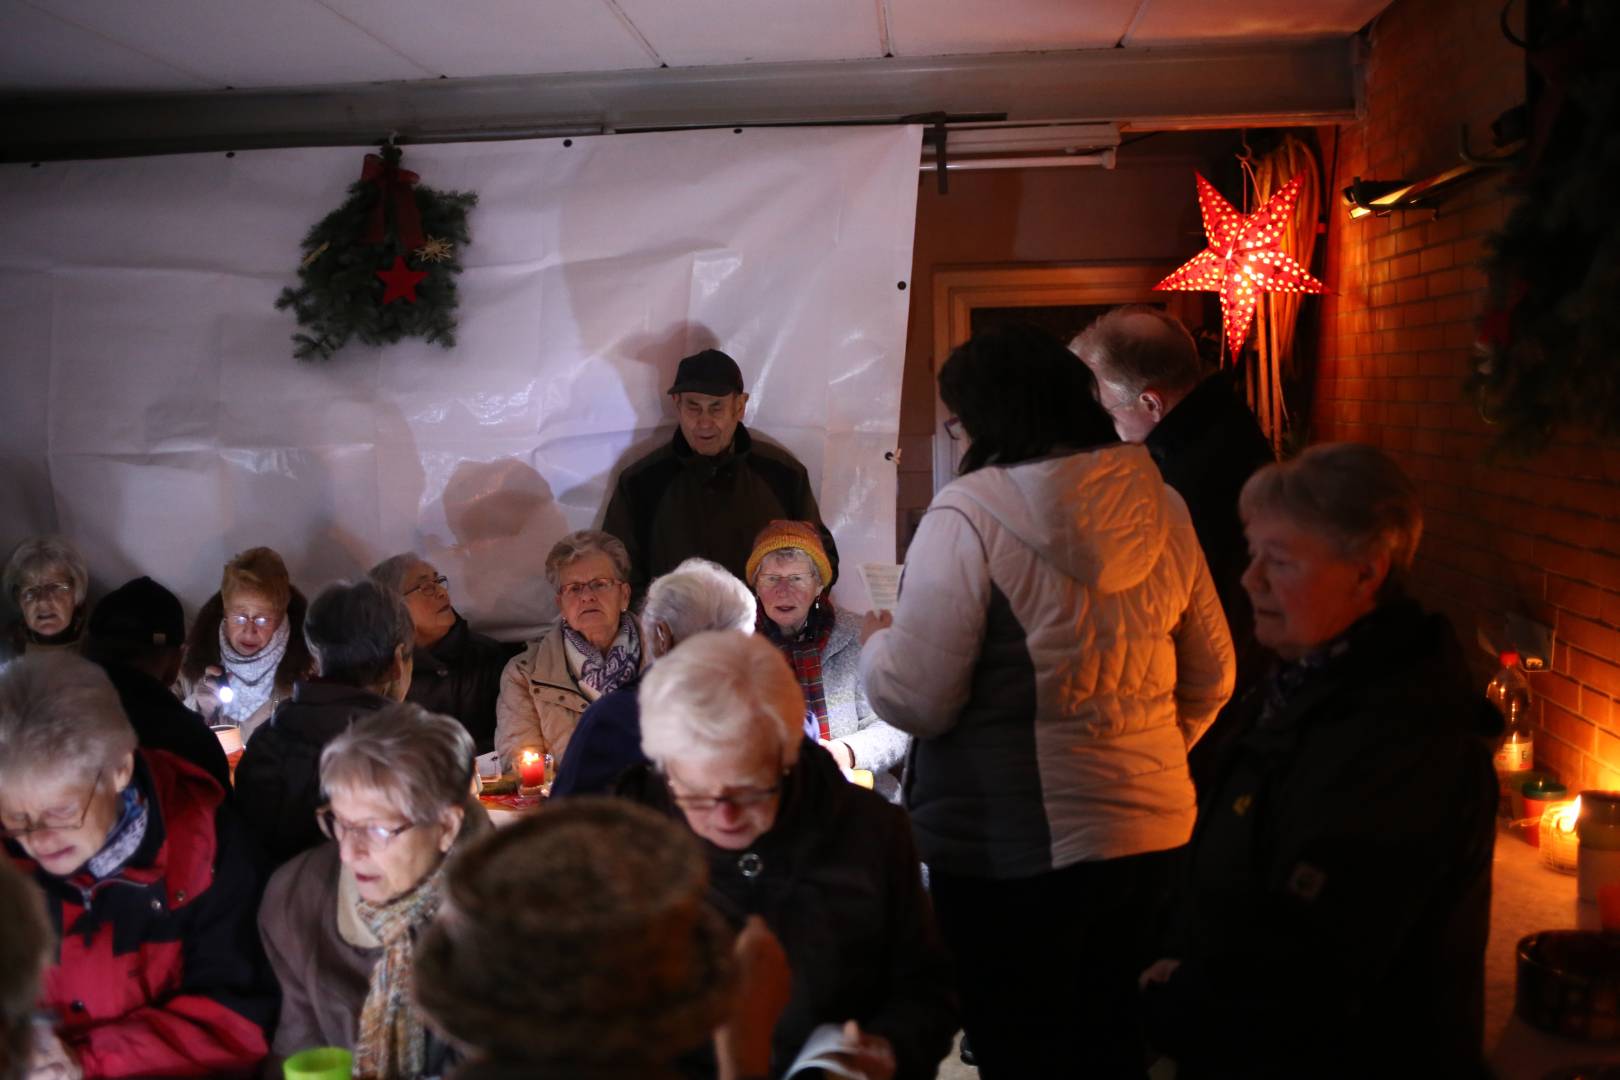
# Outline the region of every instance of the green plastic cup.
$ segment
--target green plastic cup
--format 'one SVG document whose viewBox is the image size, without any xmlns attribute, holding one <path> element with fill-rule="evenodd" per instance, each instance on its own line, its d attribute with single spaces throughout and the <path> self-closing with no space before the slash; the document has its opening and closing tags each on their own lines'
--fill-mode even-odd
<svg viewBox="0 0 1620 1080">
<path fill-rule="evenodd" d="M 284 1080 L 349 1080 L 352 1070 L 352 1053 L 345 1048 L 323 1047 L 302 1051 L 286 1059 L 283 1065 Z"/>
</svg>

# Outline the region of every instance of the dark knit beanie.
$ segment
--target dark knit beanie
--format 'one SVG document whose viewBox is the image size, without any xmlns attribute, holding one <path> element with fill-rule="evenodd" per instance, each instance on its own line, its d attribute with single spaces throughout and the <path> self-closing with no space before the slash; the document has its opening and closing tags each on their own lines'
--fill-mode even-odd
<svg viewBox="0 0 1620 1080">
<path fill-rule="evenodd" d="M 443 909 L 416 947 L 416 986 L 419 1003 L 436 1027 L 489 1063 L 526 1064 L 565 1074 L 645 1065 L 650 1074 L 706 1043 L 730 1006 L 732 931 L 705 901 L 707 868 L 692 836 L 669 818 L 626 800 L 577 796 L 494 833 L 451 858 Z"/>
</svg>

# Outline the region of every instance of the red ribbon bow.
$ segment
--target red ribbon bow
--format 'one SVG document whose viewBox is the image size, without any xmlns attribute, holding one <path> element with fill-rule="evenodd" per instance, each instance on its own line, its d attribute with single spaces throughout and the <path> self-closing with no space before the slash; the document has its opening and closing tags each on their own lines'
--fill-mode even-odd
<svg viewBox="0 0 1620 1080">
<path fill-rule="evenodd" d="M 407 252 L 414 251 L 425 243 L 420 214 L 411 187 L 419 181 L 419 174 L 405 170 L 375 154 L 365 156 L 361 181 L 377 184 L 379 197 L 373 208 L 363 242 L 370 244 L 382 244 L 385 238 L 385 208 L 391 201 L 394 207 L 394 218 L 397 234 Z"/>
</svg>

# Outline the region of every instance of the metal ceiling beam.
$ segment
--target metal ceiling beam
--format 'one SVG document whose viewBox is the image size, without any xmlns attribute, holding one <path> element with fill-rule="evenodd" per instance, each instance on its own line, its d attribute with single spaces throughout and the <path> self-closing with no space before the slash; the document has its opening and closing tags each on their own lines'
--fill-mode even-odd
<svg viewBox="0 0 1620 1080">
<path fill-rule="evenodd" d="M 286 90 L 88 95 L 15 95 L 0 99 L 0 160 L 15 161 L 293 146 L 366 144 L 395 133 L 417 141 L 574 135 L 606 131 L 817 123 L 874 123 L 927 113 L 1004 115 L 1010 121 L 1110 121 L 1141 129 L 1342 122 L 1356 117 L 1361 79 L 1357 38 L 1233 46 L 1110 50 L 782 64 L 763 64 L 456 80 L 433 80 Z"/>
</svg>

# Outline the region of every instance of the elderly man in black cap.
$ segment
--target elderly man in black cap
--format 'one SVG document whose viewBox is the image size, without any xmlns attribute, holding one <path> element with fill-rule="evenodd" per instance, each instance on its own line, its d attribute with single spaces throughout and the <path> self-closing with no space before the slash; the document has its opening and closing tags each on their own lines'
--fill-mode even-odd
<svg viewBox="0 0 1620 1080">
<path fill-rule="evenodd" d="M 170 689 L 178 677 L 187 627 L 181 603 L 170 590 L 144 575 L 109 593 L 93 610 L 87 629 L 86 655 L 107 672 L 142 748 L 167 751 L 203 769 L 218 781 L 229 797 L 231 790 L 230 770 L 224 750 L 202 716 L 184 705 Z"/>
<path fill-rule="evenodd" d="M 670 391 L 680 422 L 671 443 L 624 468 L 607 507 L 603 530 L 620 539 L 630 551 L 633 595 L 642 596 L 649 581 L 670 571 L 690 556 L 717 562 L 741 579 L 758 531 L 772 520 L 810 521 L 819 526 L 836 568 L 836 551 L 823 525 L 805 467 L 784 450 L 755 441 L 741 421 L 748 399 L 737 362 L 719 349 L 708 349 L 682 360 Z"/>
</svg>

